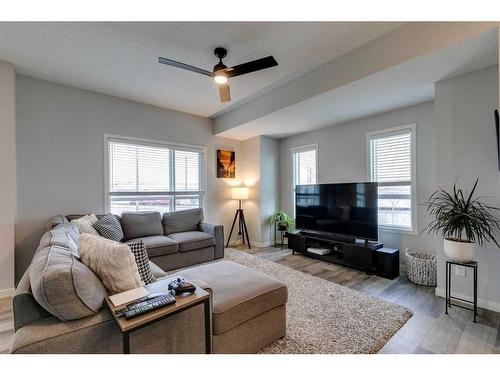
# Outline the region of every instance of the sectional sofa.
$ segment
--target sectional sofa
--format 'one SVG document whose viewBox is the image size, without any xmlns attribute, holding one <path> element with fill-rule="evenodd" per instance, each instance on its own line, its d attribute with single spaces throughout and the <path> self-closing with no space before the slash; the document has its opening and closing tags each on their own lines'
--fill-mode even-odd
<svg viewBox="0 0 500 375">
<path fill-rule="evenodd" d="M 166 214 L 162 217 L 157 213 L 128 213 L 119 218 L 127 242 L 140 239 L 146 244 L 153 273 L 157 279 L 172 278 L 181 275 L 210 293 L 212 310 L 211 325 L 213 353 L 254 353 L 285 335 L 287 291 L 286 285 L 265 275 L 233 262 L 224 260 L 224 247 L 223 227 L 204 222 L 202 209 L 195 209 Z M 43 236 L 30 266 L 21 279 L 13 299 L 15 333 L 10 353 L 120 353 L 122 349 L 121 333 L 102 301 L 106 293 L 104 287 L 93 273 L 78 259 L 78 228 L 69 222 L 80 215 L 59 216 L 50 218 L 47 231 Z M 198 306 L 133 333 L 130 338 L 131 353 L 204 353 L 204 320 L 202 306 Z M 177 272 L 172 270 L 190 266 Z M 209 262 L 198 266 L 192 265 Z"/>
</svg>

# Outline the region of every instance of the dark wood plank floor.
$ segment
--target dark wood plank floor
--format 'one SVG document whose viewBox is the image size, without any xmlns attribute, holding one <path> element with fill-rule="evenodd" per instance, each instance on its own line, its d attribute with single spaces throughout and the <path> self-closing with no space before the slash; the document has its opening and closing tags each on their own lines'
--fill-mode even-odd
<svg viewBox="0 0 500 375">
<path fill-rule="evenodd" d="M 393 280 L 386 279 L 349 268 L 314 259 L 297 254 L 293 255 L 290 249 L 281 250 L 273 247 L 247 249 L 239 246 L 238 249 L 292 268 L 395 303 L 406 306 L 412 310 L 414 315 L 387 343 L 379 353 L 500 353 L 500 313 L 479 309 L 478 323 L 472 323 L 472 312 L 453 307 L 447 316 L 444 312 L 444 299 L 436 296 L 434 288 L 421 286 L 412 283 L 406 278 L 403 266 L 400 277 Z"/>
<path fill-rule="evenodd" d="M 500 314 L 486 310 L 480 309 L 478 323 L 472 323 L 472 313 L 463 309 L 453 308 L 448 316 L 444 312 L 444 299 L 436 296 L 433 288 L 419 286 L 409 282 L 405 276 L 403 267 L 400 277 L 394 280 L 389 280 L 352 269 L 299 255 L 294 255 L 287 249 L 269 248 L 239 249 L 292 268 L 392 302 L 406 306 L 414 312 L 414 316 L 393 336 L 381 350 L 380 353 L 500 353 Z M 0 300 L 0 353 L 7 353 L 9 348 L 13 333 L 13 323 L 11 309 L 11 303 L 10 298 Z"/>
</svg>

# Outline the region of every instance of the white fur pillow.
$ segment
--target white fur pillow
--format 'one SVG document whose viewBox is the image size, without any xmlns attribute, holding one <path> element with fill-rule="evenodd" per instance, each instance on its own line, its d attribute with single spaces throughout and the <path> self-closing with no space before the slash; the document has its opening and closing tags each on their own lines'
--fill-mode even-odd
<svg viewBox="0 0 500 375">
<path fill-rule="evenodd" d="M 71 223 L 76 225 L 78 228 L 80 233 L 88 233 L 97 236 L 99 236 L 99 234 L 93 226 L 98 220 L 95 214 L 91 214 L 89 215 L 83 216 L 77 219 L 72 220 Z"/>
<path fill-rule="evenodd" d="M 135 258 L 128 245 L 119 243 L 99 236 L 94 236 L 87 233 L 84 233 L 79 236 L 79 253 L 81 261 L 93 271 L 100 279 L 110 294 L 118 293 L 139 287 L 144 285 L 139 274 Z"/>
</svg>

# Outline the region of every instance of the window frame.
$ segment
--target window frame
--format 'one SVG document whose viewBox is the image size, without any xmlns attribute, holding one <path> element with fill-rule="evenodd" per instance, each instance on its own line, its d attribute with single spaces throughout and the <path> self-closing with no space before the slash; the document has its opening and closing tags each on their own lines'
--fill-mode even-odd
<svg viewBox="0 0 500 375">
<path fill-rule="evenodd" d="M 411 214 L 412 228 L 408 229 L 401 227 L 389 225 L 378 225 L 379 231 L 385 232 L 414 235 L 418 235 L 418 222 L 417 177 L 416 162 L 417 158 L 416 137 L 416 133 L 417 123 L 412 123 L 404 125 L 366 133 L 366 150 L 367 172 L 367 180 L 374 182 L 372 178 L 371 144 L 371 140 L 375 138 L 381 138 L 385 135 L 390 136 L 410 130 L 410 150 L 411 160 L 410 164 L 411 168 Z"/>
<path fill-rule="evenodd" d="M 319 184 L 319 146 L 318 142 L 313 144 L 310 144 L 291 148 L 290 153 L 291 151 L 291 180 L 292 198 L 291 196 L 292 204 L 292 210 L 293 216 L 295 219 L 296 210 L 295 203 L 295 182 L 296 170 L 295 165 L 294 154 L 301 152 L 312 150 L 315 150 L 316 154 L 316 184 Z"/>
<path fill-rule="evenodd" d="M 111 208 L 110 191 L 109 187 L 110 179 L 110 154 L 109 143 L 113 141 L 138 145 L 169 148 L 171 150 L 187 151 L 200 153 L 201 157 L 200 158 L 201 167 L 199 169 L 199 178 L 200 188 L 199 192 L 201 193 L 201 202 L 200 206 L 206 213 L 206 191 L 207 183 L 206 146 L 194 145 L 171 142 L 167 142 L 142 138 L 104 133 L 104 208 L 105 213 L 111 213 Z M 188 195 L 193 192 L 175 192 L 175 185 L 171 185 L 174 189 L 168 193 L 174 196 Z M 171 161 L 175 166 L 175 156 L 173 156 Z M 174 177 L 170 176 L 171 184 Z M 132 191 L 130 195 L 135 194 Z"/>
</svg>

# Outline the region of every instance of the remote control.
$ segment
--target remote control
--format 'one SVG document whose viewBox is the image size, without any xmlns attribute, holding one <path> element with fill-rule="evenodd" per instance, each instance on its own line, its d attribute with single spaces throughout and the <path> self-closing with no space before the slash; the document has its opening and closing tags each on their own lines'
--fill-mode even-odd
<svg viewBox="0 0 500 375">
<path fill-rule="evenodd" d="M 175 297 L 170 294 L 159 296 L 150 300 L 145 301 L 134 304 L 127 308 L 127 309 L 124 313 L 126 319 L 130 319 L 146 313 L 160 308 L 169 305 L 174 304 L 176 301 Z"/>
</svg>

